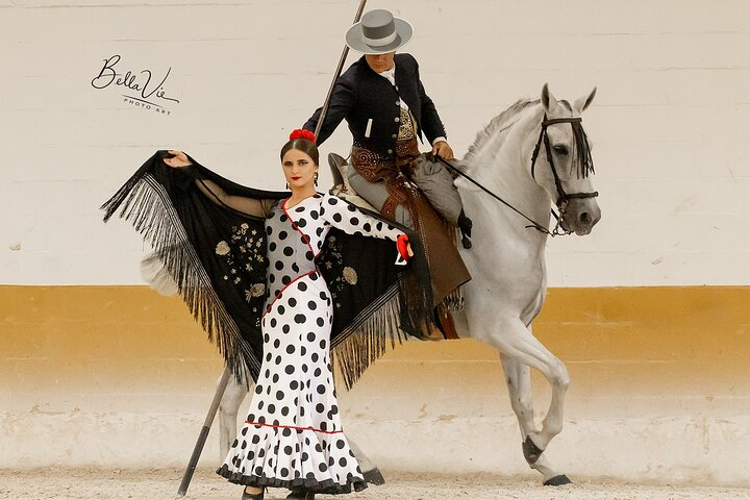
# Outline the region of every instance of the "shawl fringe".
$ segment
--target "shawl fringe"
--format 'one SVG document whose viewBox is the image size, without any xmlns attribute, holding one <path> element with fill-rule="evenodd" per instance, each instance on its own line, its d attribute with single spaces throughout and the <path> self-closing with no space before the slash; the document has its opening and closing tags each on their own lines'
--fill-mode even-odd
<svg viewBox="0 0 750 500">
<path fill-rule="evenodd" d="M 113 197 L 102 205 L 101 209 L 105 211 L 104 222 L 108 221 L 113 215 L 130 222 L 151 246 L 176 283 L 180 294 L 193 316 L 206 332 L 209 340 L 214 342 L 229 368 L 239 381 L 247 370 L 255 380 L 260 370 L 260 362 L 249 345 L 244 341 L 238 327 L 215 292 L 206 271 L 195 253 L 181 222 L 164 187 L 142 167 L 117 192 Z"/>
</svg>

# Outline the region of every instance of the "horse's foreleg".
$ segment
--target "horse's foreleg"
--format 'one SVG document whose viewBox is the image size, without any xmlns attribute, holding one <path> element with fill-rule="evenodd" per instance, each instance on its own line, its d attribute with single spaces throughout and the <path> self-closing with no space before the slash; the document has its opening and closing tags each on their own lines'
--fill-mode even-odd
<svg viewBox="0 0 750 500">
<path fill-rule="evenodd" d="M 506 377 L 509 381 L 509 388 L 512 392 L 511 397 L 512 404 L 521 411 L 518 421 L 527 434 L 524 438 L 524 454 L 529 464 L 540 470 L 547 465 L 538 462 L 541 455 L 547 447 L 552 438 L 561 432 L 563 421 L 563 404 L 569 381 L 569 377 L 564 364 L 545 348 L 532 334 L 529 329 L 518 318 L 495 322 L 497 334 L 487 331 L 485 336 L 475 335 L 476 339 L 494 346 L 502 352 L 507 366 Z M 542 424 L 541 430 L 536 430 L 533 421 L 533 413 L 528 369 L 521 368 L 525 366 L 539 370 L 550 384 L 552 388 L 552 396 L 549 408 Z"/>
<path fill-rule="evenodd" d="M 543 451 L 530 441 L 529 435 L 538 433 L 534 421 L 534 416 L 530 372 L 529 367 L 501 353 L 500 356 L 504 371 L 512 408 L 518 419 L 522 437 L 524 455 L 531 468 L 536 470 L 543 475 L 545 484 L 552 485 L 568 484 L 570 480 L 563 474 L 554 469 L 543 454 Z"/>
<path fill-rule="evenodd" d="M 237 435 L 237 416 L 239 408 L 248 392 L 248 387 L 242 382 L 237 380 L 235 376 L 231 376 L 219 406 L 220 440 L 220 445 L 221 461 L 225 458 L 229 452 L 230 447 Z M 250 388 L 253 387 L 251 382 Z"/>
<path fill-rule="evenodd" d="M 511 406 L 518 419 L 521 433 L 524 441 L 530 433 L 536 432 L 534 421 L 533 406 L 529 367 L 520 363 L 516 359 L 506 356 L 501 352 L 500 357 L 505 375 L 506 382 L 508 389 Z"/>
</svg>

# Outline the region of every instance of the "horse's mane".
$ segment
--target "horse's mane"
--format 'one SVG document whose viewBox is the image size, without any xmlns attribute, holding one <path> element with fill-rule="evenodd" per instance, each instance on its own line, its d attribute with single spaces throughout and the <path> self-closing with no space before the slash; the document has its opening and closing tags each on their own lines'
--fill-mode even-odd
<svg viewBox="0 0 750 500">
<path fill-rule="evenodd" d="M 469 148 L 464 158 L 469 160 L 476 157 L 485 146 L 488 140 L 497 135 L 503 134 L 515 124 L 519 115 L 527 108 L 540 103 L 540 100 L 520 99 L 498 115 L 492 119 L 488 125 L 478 132 L 473 143 Z"/>
</svg>

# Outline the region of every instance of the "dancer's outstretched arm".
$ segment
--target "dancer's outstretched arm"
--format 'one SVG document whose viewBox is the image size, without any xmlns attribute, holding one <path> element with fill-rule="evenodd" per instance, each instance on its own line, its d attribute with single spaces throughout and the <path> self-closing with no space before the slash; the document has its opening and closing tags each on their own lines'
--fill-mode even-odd
<svg viewBox="0 0 750 500">
<path fill-rule="evenodd" d="M 242 213 L 256 217 L 266 217 L 274 200 L 262 200 L 233 195 L 228 194 L 224 189 L 214 182 L 208 179 L 196 179 L 195 184 L 198 189 L 212 201 L 216 204 L 221 206 L 225 206 Z M 175 168 L 184 168 L 192 165 L 185 152 L 174 150 L 167 151 L 175 156 L 171 158 L 164 158 L 164 163 L 169 166 Z"/>
</svg>

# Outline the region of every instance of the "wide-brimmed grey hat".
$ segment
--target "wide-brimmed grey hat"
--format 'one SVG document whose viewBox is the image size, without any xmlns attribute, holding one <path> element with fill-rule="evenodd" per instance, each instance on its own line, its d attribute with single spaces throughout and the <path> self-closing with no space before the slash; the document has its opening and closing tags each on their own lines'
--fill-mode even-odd
<svg viewBox="0 0 750 500">
<path fill-rule="evenodd" d="M 402 47 L 411 39 L 413 32 L 411 24 L 406 21 L 394 17 L 390 11 L 382 9 L 378 9 L 367 12 L 363 15 L 360 22 L 353 25 L 346 33 L 346 43 L 351 49 L 364 54 L 380 54 L 392 52 Z"/>
</svg>

